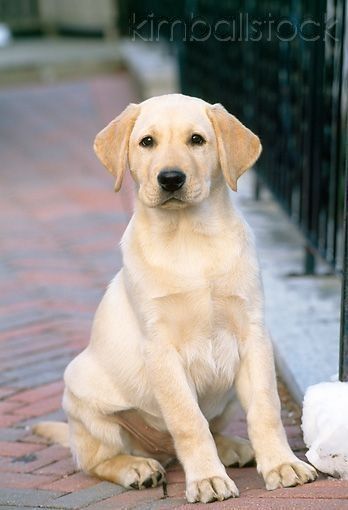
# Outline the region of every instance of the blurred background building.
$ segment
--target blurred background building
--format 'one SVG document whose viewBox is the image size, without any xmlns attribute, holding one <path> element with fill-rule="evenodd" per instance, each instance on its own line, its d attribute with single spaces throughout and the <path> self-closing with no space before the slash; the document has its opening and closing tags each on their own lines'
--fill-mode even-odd
<svg viewBox="0 0 348 510">
<path fill-rule="evenodd" d="M 346 0 L 244 0 L 183 0 L 177 1 L 97 0 L 0 0 L 0 45 L 0 87 L 10 87 L 38 81 L 47 82 L 113 71 L 125 66 L 133 77 L 140 98 L 175 91 L 201 97 L 210 102 L 220 102 L 261 137 L 264 151 L 249 187 L 249 211 L 251 215 L 257 203 L 279 204 L 263 210 L 263 215 L 278 226 L 272 239 L 269 235 L 269 225 L 266 220 L 259 229 L 260 244 L 263 236 L 272 249 L 260 253 L 270 258 L 264 267 L 266 294 L 270 284 L 269 301 L 276 294 L 283 302 L 283 314 L 270 302 L 269 314 L 279 365 L 298 399 L 307 385 L 329 377 L 339 368 L 341 379 L 348 378 L 347 299 L 342 299 L 341 323 L 338 308 L 342 277 L 347 274 L 347 239 L 345 228 L 348 116 L 348 9 Z M 303 361 L 299 362 L 299 352 L 302 360 L 314 360 L 312 370 Z M 284 211 L 290 222 L 286 224 L 279 220 Z M 292 328 L 286 325 L 291 320 L 300 323 Z M 343 282 L 343 296 L 347 295 L 347 284 Z"/>
</svg>

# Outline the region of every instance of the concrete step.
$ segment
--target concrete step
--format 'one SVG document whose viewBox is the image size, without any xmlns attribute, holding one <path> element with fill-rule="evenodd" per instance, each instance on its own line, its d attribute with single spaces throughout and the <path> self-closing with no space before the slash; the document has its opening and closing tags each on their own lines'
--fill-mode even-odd
<svg viewBox="0 0 348 510">
<path fill-rule="evenodd" d="M 99 72 L 112 71 L 120 67 L 121 62 L 118 39 L 107 40 L 101 39 L 79 38 L 71 37 L 43 37 L 19 40 L 15 40 L 9 45 L 0 49 L 0 87 L 28 81 L 51 82 L 64 78 L 87 76 Z"/>
</svg>

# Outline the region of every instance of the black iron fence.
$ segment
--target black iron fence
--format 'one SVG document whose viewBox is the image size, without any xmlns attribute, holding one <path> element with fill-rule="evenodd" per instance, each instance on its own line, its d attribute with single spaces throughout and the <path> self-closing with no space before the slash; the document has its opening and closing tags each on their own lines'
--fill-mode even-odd
<svg viewBox="0 0 348 510">
<path fill-rule="evenodd" d="M 39 0 L 0 0 L 0 23 L 5 23 L 9 25 L 13 34 L 37 33 L 41 32 L 41 25 L 39 4 Z"/>
</svg>

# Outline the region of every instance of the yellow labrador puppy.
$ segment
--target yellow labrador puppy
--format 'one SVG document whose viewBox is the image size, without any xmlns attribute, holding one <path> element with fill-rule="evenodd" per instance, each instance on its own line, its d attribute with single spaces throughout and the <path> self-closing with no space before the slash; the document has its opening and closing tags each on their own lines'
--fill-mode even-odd
<svg viewBox="0 0 348 510">
<path fill-rule="evenodd" d="M 219 104 L 211 105 L 199 99 L 177 94 L 151 98 L 138 105 L 132 104 L 96 136 L 95 151 L 100 160 L 116 179 L 116 190 L 120 189 L 124 173 L 128 167 L 137 185 L 136 210 L 122 238 L 123 267 L 109 286 L 95 316 L 90 345 L 68 365 L 65 374 L 66 387 L 63 404 L 68 417 L 70 445 L 79 467 L 89 473 L 127 487 L 141 488 L 157 485 L 165 480 L 164 466 L 175 456 L 179 459 L 185 471 L 187 501 L 208 502 L 238 496 L 238 489 L 226 473 L 224 466 L 248 463 L 255 455 L 258 468 L 269 490 L 306 483 L 316 478 L 315 470 L 292 454 L 281 422 L 271 342 L 264 324 L 263 300 L 259 269 L 252 234 L 244 220 L 232 205 L 226 183 L 235 191 L 238 177 L 256 161 L 262 151 L 259 139 Z M 250 441 L 226 437 L 220 434 L 230 417 L 234 396 L 233 385 L 246 412 Z M 67 425 L 47 424 L 38 425 L 37 432 L 62 442 L 67 441 Z"/>
</svg>

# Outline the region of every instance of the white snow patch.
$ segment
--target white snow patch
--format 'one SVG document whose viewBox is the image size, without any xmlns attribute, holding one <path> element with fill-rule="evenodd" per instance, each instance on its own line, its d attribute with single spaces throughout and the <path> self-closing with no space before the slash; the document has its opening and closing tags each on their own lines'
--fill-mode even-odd
<svg viewBox="0 0 348 510">
<path fill-rule="evenodd" d="M 302 428 L 306 445 L 309 449 L 306 455 L 308 459 L 317 469 L 334 477 L 339 478 L 348 479 L 348 382 L 328 382 L 314 385 L 309 387 L 306 392 L 303 405 Z"/>
</svg>

